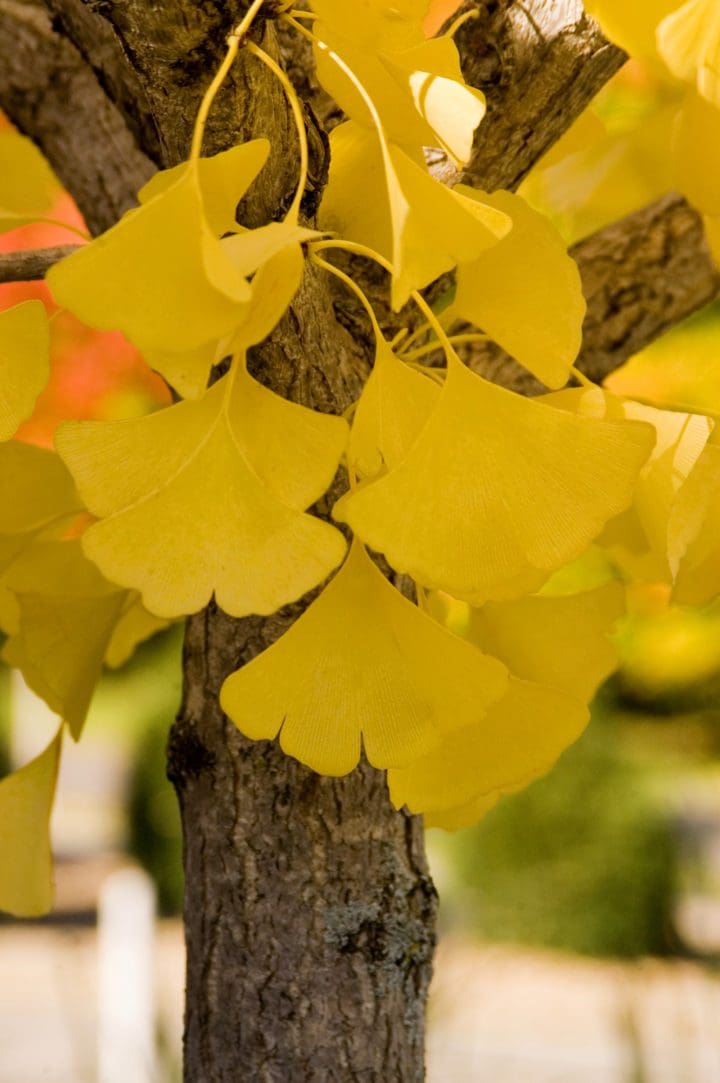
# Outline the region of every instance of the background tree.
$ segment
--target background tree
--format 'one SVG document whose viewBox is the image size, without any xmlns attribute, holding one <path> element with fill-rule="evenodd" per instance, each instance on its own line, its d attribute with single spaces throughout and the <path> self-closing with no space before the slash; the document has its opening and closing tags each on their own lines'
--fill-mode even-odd
<svg viewBox="0 0 720 1083">
<path fill-rule="evenodd" d="M 184 821 L 188 963 L 185 1078 L 192 1080 L 268 1079 L 413 1080 L 422 1078 L 423 1016 L 434 942 L 435 895 L 425 863 L 421 820 L 391 806 L 382 774 L 364 763 L 340 780 L 319 776 L 283 754 L 274 743 L 245 740 L 220 710 L 218 695 L 226 676 L 276 640 L 302 610 L 295 604 L 268 618 L 231 619 L 213 604 L 187 622 L 184 703 L 170 738 L 169 770 L 179 796 Z M 78 0 L 0 1 L 0 106 L 39 145 L 77 202 L 92 232 L 108 229 L 129 206 L 156 167 L 170 167 L 186 158 L 199 99 L 222 60 L 226 35 L 251 6 L 245 2 L 88 3 Z M 462 180 L 486 191 L 515 188 L 626 59 L 574 0 L 470 2 L 461 7 L 477 15 L 457 32 L 466 82 L 485 91 L 489 108 Z M 662 332 L 716 296 L 720 282 L 706 245 L 701 218 L 682 197 L 670 195 L 580 243 L 574 250 L 588 304 L 579 368 L 597 381 Z M 331 278 L 310 267 L 289 319 L 253 354 L 254 373 L 286 399 L 340 414 L 356 399 L 375 349 L 362 310 Z M 273 151 L 262 181 L 242 204 L 242 222 L 252 227 L 278 217 L 292 201 L 297 179 L 297 146 L 286 96 L 269 71 L 241 53 L 210 114 L 204 149 L 208 154 L 243 140 L 269 136 Z M 310 48 L 280 24 L 278 7 L 268 2 L 253 26 L 252 38 L 283 63 L 304 102 L 311 167 L 303 210 L 312 219 L 327 178 L 328 134 L 336 110 L 314 78 Z M 473 348 L 471 366 L 516 390 L 532 393 L 540 386 L 491 343 Z M 39 275 L 59 258 L 54 252 L 0 258 L 0 279 Z M 385 280 L 363 265 L 352 270 L 390 329 Z M 319 341 L 336 363 L 329 369 L 316 349 Z"/>
</svg>

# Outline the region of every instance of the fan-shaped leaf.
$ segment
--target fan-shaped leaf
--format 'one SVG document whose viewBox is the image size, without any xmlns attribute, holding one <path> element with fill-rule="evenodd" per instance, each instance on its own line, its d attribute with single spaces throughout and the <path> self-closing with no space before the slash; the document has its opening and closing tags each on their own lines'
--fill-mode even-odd
<svg viewBox="0 0 720 1083">
<path fill-rule="evenodd" d="M 226 681 L 221 694 L 222 707 L 244 734 L 255 739 L 270 739 L 279 735 L 282 749 L 319 773 L 342 776 L 354 768 L 359 760 L 362 742 L 368 759 L 376 768 L 406 764 L 436 745 L 443 734 L 476 719 L 504 692 L 507 677 L 503 666 L 454 636 L 411 604 L 385 580 L 359 543 L 355 542 L 343 568 L 288 632 L 271 647 Z"/>
<path fill-rule="evenodd" d="M 198 159 L 198 177 L 205 215 L 211 231 L 218 236 L 239 230 L 236 215 L 237 206 L 266 163 L 271 148 L 268 139 L 257 139 L 233 147 L 210 157 Z M 157 172 L 138 194 L 140 204 L 146 204 L 155 197 L 166 192 L 183 177 L 188 164 L 182 163 L 174 167 Z"/>
<path fill-rule="evenodd" d="M 391 470 L 402 460 L 429 417 L 440 393 L 439 387 L 430 378 L 411 368 L 397 357 L 384 339 L 377 342 L 374 366 L 356 408 L 351 431 L 348 455 L 350 465 L 359 477 L 374 477 L 385 467 Z"/>
<path fill-rule="evenodd" d="M 91 512 L 104 519 L 84 535 L 85 551 L 111 581 L 141 590 L 146 607 L 157 616 L 171 618 L 201 609 L 215 593 L 219 605 L 232 615 L 267 614 L 302 595 L 323 580 L 342 559 L 346 544 L 336 529 L 299 511 L 320 497 L 332 478 L 348 431 L 343 420 L 319 415 L 271 395 L 243 370 L 213 386 L 201 400 L 181 404 L 141 419 L 111 423 L 81 422 L 62 426 L 57 438 L 58 449 L 70 466 Z"/>
<path fill-rule="evenodd" d="M 643 423 L 599 421 L 578 418 L 488 384 L 452 357 L 438 405 L 404 460 L 384 477 L 362 485 L 337 503 L 334 513 L 374 549 L 384 552 L 393 567 L 430 587 L 439 588 L 475 604 L 515 597 L 538 588 L 550 573 L 582 553 L 608 520 L 629 506 L 638 475 L 654 444 L 654 431 Z"/>
<path fill-rule="evenodd" d="M 463 186 L 454 189 L 505 214 L 514 222 L 509 234 L 469 263 L 464 263 L 458 268 L 457 291 L 451 312 L 479 327 L 549 387 L 560 388 L 566 383 L 581 344 L 583 321 L 586 309 L 579 272 L 561 237 L 549 220 L 529 207 L 520 197 L 507 192 L 479 193 Z"/>
<path fill-rule="evenodd" d="M 140 349 L 180 351 L 192 350 L 232 330 L 242 319 L 243 305 L 251 298 L 247 281 L 238 273 L 209 227 L 205 217 L 197 169 L 189 163 L 174 184 L 138 209 L 128 212 L 114 228 L 52 267 L 47 277 L 57 301 L 93 328 L 122 330 Z"/>
<path fill-rule="evenodd" d="M 491 603 L 472 611 L 467 637 L 484 651 L 503 661 L 514 675 L 525 680 L 557 688 L 583 702 L 589 702 L 599 685 L 616 669 L 618 660 L 616 651 L 608 637 L 625 611 L 625 590 L 621 583 L 614 581 L 593 590 L 571 595 L 548 596 L 534 595 L 511 602 Z"/>
<path fill-rule="evenodd" d="M 50 847 L 49 822 L 54 796 L 60 756 L 62 733 L 61 729 L 46 750 L 28 764 L 0 781 L 0 867 L 4 871 L 0 880 L 0 908 L 17 916 L 34 917 L 47 913 L 53 902 L 52 860 Z"/>
<path fill-rule="evenodd" d="M 505 696 L 493 705 L 479 723 L 445 737 L 439 748 L 405 768 L 389 770 L 388 777 L 391 798 L 396 808 L 406 806 L 414 813 L 456 808 L 497 791 L 502 791 L 527 782 L 550 769 L 564 749 L 579 737 L 587 723 L 589 713 L 585 704 L 559 690 L 511 677 Z"/>
</svg>

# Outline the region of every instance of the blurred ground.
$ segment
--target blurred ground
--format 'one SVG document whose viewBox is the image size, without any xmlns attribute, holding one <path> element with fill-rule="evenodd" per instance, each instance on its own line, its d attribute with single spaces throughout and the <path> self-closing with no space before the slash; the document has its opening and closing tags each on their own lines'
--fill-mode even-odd
<svg viewBox="0 0 720 1083">
<path fill-rule="evenodd" d="M 695 963 L 647 960 L 637 964 L 601 962 L 515 948 L 486 947 L 450 937 L 440 946 L 430 1010 L 428 1049 L 428 1083 L 712 1083 L 720 1078 L 720 980 Z M 0 927 L 0 1083 L 95 1083 L 96 1016 L 96 934 L 93 928 L 19 926 Z M 183 952 L 181 927 L 177 921 L 165 921 L 158 928 L 156 954 L 159 1035 L 165 1056 L 158 1083 L 176 1081 L 181 1039 Z"/>
</svg>

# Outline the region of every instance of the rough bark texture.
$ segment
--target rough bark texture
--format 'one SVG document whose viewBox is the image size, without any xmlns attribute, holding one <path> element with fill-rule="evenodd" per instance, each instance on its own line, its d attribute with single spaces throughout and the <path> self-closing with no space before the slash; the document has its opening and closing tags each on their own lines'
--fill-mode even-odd
<svg viewBox="0 0 720 1083">
<path fill-rule="evenodd" d="M 39 249 L 0 254 L 0 283 L 20 282 L 38 280 L 42 279 L 50 268 L 57 262 L 74 251 L 78 245 L 68 245 Z"/>
<path fill-rule="evenodd" d="M 363 766 L 345 780 L 320 779 L 283 756 L 273 744 L 245 742 L 219 711 L 217 695 L 225 674 L 274 640 L 302 608 L 298 605 L 272 618 L 233 621 L 213 607 L 188 622 L 185 656 L 185 698 L 171 738 L 170 769 L 183 810 L 187 880 L 188 995 L 185 1074 L 189 1083 L 410 1082 L 422 1079 L 423 1014 L 434 935 L 435 896 L 425 866 L 419 821 L 391 811 L 381 775 Z M 191 120 L 231 27 L 248 5 L 246 0 L 48 0 L 60 33 L 52 31 L 40 3 L 0 0 L 0 104 L 42 147 L 80 204 L 93 231 L 105 228 L 130 205 L 153 163 L 171 165 L 187 153 Z M 490 113 L 467 179 L 485 188 L 514 186 L 622 61 L 572 0 L 488 0 L 477 4 L 481 18 L 459 35 L 471 78 L 488 93 Z M 693 213 L 677 199 L 649 212 L 658 248 L 648 274 L 634 248 L 638 234 L 627 224 L 590 240 L 584 274 L 591 294 L 593 358 L 607 365 L 718 289 Z M 338 413 L 355 397 L 368 365 L 367 334 L 334 286 L 313 271 L 277 334 L 253 356 L 253 366 L 267 384 L 295 400 Z M 280 215 L 291 197 L 296 175 L 295 137 L 282 94 L 257 61 L 241 56 L 213 112 L 205 148 L 210 151 L 258 134 L 273 137 L 272 163 L 242 208 L 248 225 Z M 284 41 L 283 53 L 307 99 L 313 163 L 306 212 L 311 213 L 327 167 L 327 141 L 311 105 L 321 105 L 301 55 Z M 274 49 L 274 31 L 258 23 L 255 34 Z M 672 279 L 682 265 L 683 288 L 677 290 Z M 335 303 L 343 323 L 329 316 Z"/>
<path fill-rule="evenodd" d="M 108 228 L 135 203 L 135 193 L 154 172 L 154 166 L 138 149 L 119 112 L 102 92 L 95 78 L 74 47 L 64 38 L 52 31 L 49 16 L 41 5 L 25 0 L 0 0 L 0 105 L 20 128 L 36 141 L 52 164 L 58 176 L 75 198 L 92 233 Z"/>
<path fill-rule="evenodd" d="M 585 14 L 580 0 L 469 0 L 460 11 L 477 9 L 478 17 L 464 24 L 455 38 L 463 57 L 463 70 L 467 82 L 485 91 L 488 113 L 477 133 L 473 157 L 459 179 L 487 191 L 516 188 L 531 168 L 560 137 L 628 58 L 624 52 L 605 40 L 595 22 Z"/>
</svg>

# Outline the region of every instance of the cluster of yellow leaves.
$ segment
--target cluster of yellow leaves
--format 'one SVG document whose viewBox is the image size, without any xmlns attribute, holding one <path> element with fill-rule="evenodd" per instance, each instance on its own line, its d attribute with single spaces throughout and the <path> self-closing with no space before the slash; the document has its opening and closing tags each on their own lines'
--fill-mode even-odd
<svg viewBox="0 0 720 1083">
<path fill-rule="evenodd" d="M 708 420 L 656 411 L 597 392 L 563 391 L 580 345 L 584 305 L 578 271 L 553 225 L 517 195 L 447 188 L 432 176 L 424 151 L 433 147 L 458 164 L 468 160 L 485 109 L 482 95 L 465 85 L 452 39 L 424 40 L 427 0 L 314 0 L 313 44 L 320 79 L 349 117 L 332 134 L 333 160 L 319 224 L 390 261 L 394 308 L 445 272 L 454 271 L 457 285 L 442 326 L 471 322 L 557 393 L 530 401 L 488 382 L 466 368 L 448 345 L 445 372 L 418 371 L 409 352 L 386 342 L 378 327 L 375 365 L 352 415 L 352 424 L 284 400 L 252 378 L 247 353 L 268 336 L 291 304 L 318 233 L 301 225 L 296 201 L 286 219 L 249 230 L 237 223 L 236 207 L 264 168 L 270 145 L 261 139 L 160 172 L 139 192 L 139 205 L 110 230 L 57 265 L 47 277 L 57 300 L 94 328 L 123 330 L 182 400 L 154 415 L 126 421 L 66 423 L 57 434 L 58 456 L 11 440 L 47 378 L 47 330 L 37 306 L 21 306 L 0 318 L 0 623 L 8 635 L 4 654 L 79 736 L 102 664 L 121 664 L 138 641 L 168 621 L 198 611 L 213 598 L 232 616 L 271 613 L 331 580 L 283 637 L 224 683 L 223 708 L 248 738 L 278 740 L 285 751 L 318 772 L 338 776 L 353 770 L 362 755 L 387 773 L 392 801 L 449 828 L 473 821 L 505 794 L 545 772 L 587 723 L 589 699 L 617 663 L 610 637 L 626 607 L 621 576 L 661 575 L 679 600 L 703 601 L 720 592 L 720 547 L 716 542 L 720 454 Z M 0 861 L 10 861 L 23 831 L 44 834 L 25 897 L 16 878 L 0 897 L 0 907 L 33 913 L 48 902 L 47 822 L 61 737 L 38 759 L 0 784 Z M 307 511 L 328 491 L 342 463 L 353 483 L 332 512 L 355 535 L 350 546 L 341 530 Z M 19 185 L 0 180 L 0 212 L 8 222 L 33 213 Z M 393 571 L 411 576 L 419 604 L 410 601 L 383 575 L 367 550 L 383 554 Z M 685 42 L 685 52 L 703 73 L 698 109 L 709 108 L 709 56 Z M 442 608 L 448 598 L 461 604 L 467 617 L 463 636 L 448 630 Z M 600 554 L 607 569 L 593 585 L 575 583 L 576 568 Z"/>
<path fill-rule="evenodd" d="M 330 179 L 320 211 L 320 225 L 380 253 L 393 265 L 392 304 L 398 310 L 412 293 L 456 267 L 457 295 L 451 316 L 479 326 L 551 388 L 563 387 L 578 351 L 585 308 L 578 271 L 553 227 L 511 193 L 484 194 L 459 184 L 451 189 L 432 178 L 422 147 L 437 147 L 459 165 L 471 157 L 474 133 L 483 116 L 482 97 L 464 84 L 454 43 L 447 37 L 422 42 L 421 3 L 391 21 L 386 11 L 381 26 L 365 19 L 366 5 L 356 4 L 335 8 L 332 16 L 323 4 L 314 6 L 321 19 L 315 28 L 318 76 L 328 91 L 336 96 L 350 119 L 333 130 Z M 366 195 L 362 202 L 356 199 L 358 189 Z M 364 23 L 363 36 L 355 28 Z"/>
</svg>

